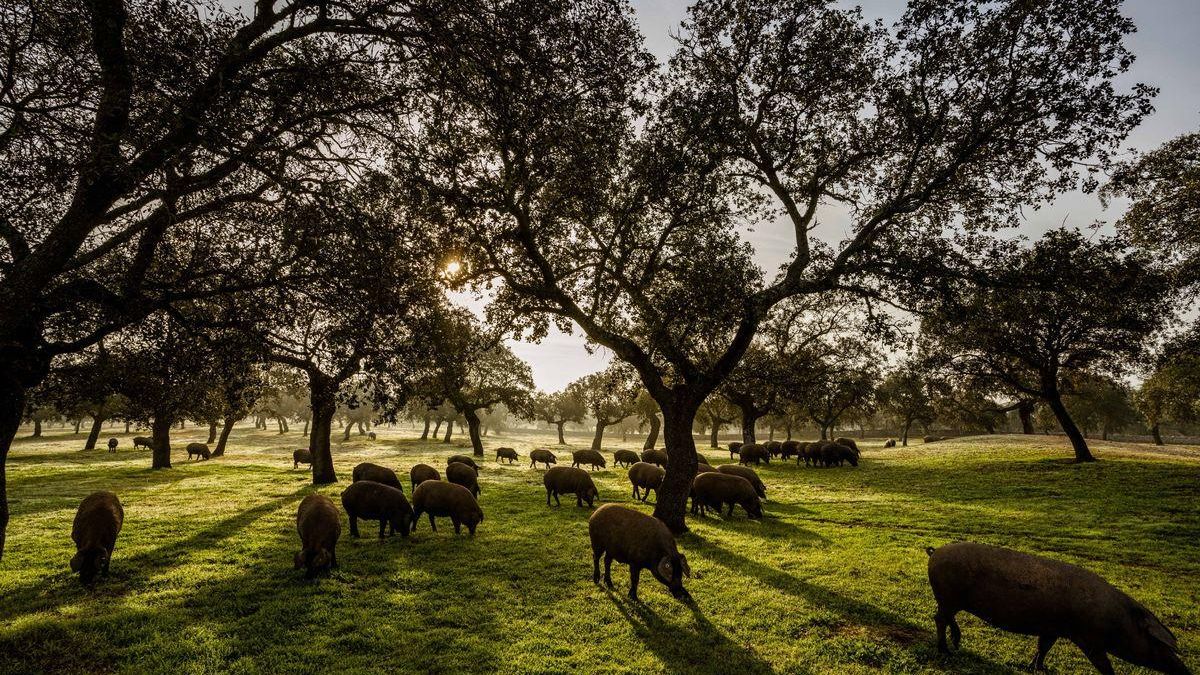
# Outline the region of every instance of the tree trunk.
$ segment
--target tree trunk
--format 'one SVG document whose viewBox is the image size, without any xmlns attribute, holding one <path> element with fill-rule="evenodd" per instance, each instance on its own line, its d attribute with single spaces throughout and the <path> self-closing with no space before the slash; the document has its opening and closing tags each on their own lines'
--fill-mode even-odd
<svg viewBox="0 0 1200 675">
<path fill-rule="evenodd" d="M 304 424 L 302 434 L 303 437 L 308 437 L 310 430 L 310 418 L 304 419 Z"/>
<path fill-rule="evenodd" d="M 171 468 L 170 432 L 175 422 L 169 415 L 156 413 L 151 426 L 153 443 L 152 448 L 152 469 Z"/>
<path fill-rule="evenodd" d="M 602 448 L 602 441 L 605 428 L 606 425 L 602 422 L 597 420 L 595 434 L 591 446 L 592 450 L 600 451 Z"/>
<path fill-rule="evenodd" d="M 8 453 L 20 426 L 26 399 L 26 390 L 23 383 L 1 374 L 0 383 L 3 387 L 0 391 L 0 561 L 3 558 L 9 514 L 9 507 L 7 497 L 6 466 Z"/>
<path fill-rule="evenodd" d="M 742 416 L 741 420 L 743 443 L 747 444 L 756 443 L 756 438 L 755 429 L 757 422 L 762 415 L 752 408 L 744 406 L 739 406 Z"/>
<path fill-rule="evenodd" d="M 227 442 L 236 421 L 233 414 L 228 414 L 225 418 L 216 446 L 212 454 L 213 457 L 217 457 L 224 456 Z"/>
<path fill-rule="evenodd" d="M 1029 400 L 1023 400 L 1018 402 L 1018 414 L 1022 427 L 1022 434 L 1031 435 L 1035 434 L 1035 430 L 1033 422 L 1033 416 L 1035 405 L 1033 401 Z"/>
<path fill-rule="evenodd" d="M 793 432 L 792 423 L 789 421 L 785 426 L 786 436 L 786 440 L 792 440 Z"/>
<path fill-rule="evenodd" d="M 829 428 L 823 423 L 821 423 L 820 428 L 820 440 L 828 440 L 828 432 Z"/>
<path fill-rule="evenodd" d="M 719 448 L 719 424 L 714 423 L 711 430 L 710 435 L 710 448 Z"/>
<path fill-rule="evenodd" d="M 1151 433 L 1155 444 L 1160 446 L 1164 445 L 1164 443 L 1161 435 L 1160 426 L 1157 422 L 1151 426 Z"/>
<path fill-rule="evenodd" d="M 467 422 L 469 435 L 473 451 L 473 455 L 477 457 L 484 457 L 484 449 L 480 432 L 481 420 L 474 409 L 468 408 L 464 412 Z"/>
<path fill-rule="evenodd" d="M 349 440 L 353 429 L 353 424 L 346 424 L 343 431 L 342 441 L 345 442 Z"/>
<path fill-rule="evenodd" d="M 34 429 L 31 437 L 38 438 L 42 436 L 42 423 L 40 419 L 34 419 Z"/>
<path fill-rule="evenodd" d="M 774 424 L 768 424 L 768 440 L 773 442 L 774 438 L 775 429 Z"/>
<path fill-rule="evenodd" d="M 650 416 L 648 421 L 650 426 L 648 434 L 642 449 L 646 450 L 652 449 L 655 447 L 661 428 L 661 422 L 656 414 Z"/>
<path fill-rule="evenodd" d="M 430 430 L 430 424 L 431 420 L 429 415 L 424 415 L 424 427 L 421 435 L 419 440 L 427 440 L 429 436 Z"/>
<path fill-rule="evenodd" d="M 217 422 L 214 420 L 209 422 L 209 431 L 206 443 L 211 445 L 215 442 L 217 435 Z"/>
<path fill-rule="evenodd" d="M 656 493 L 657 499 L 654 515 L 668 526 L 671 531 L 677 534 L 687 531 L 685 520 L 686 504 L 698 464 L 694 437 L 692 433 L 697 405 L 659 401 L 663 416 L 663 434 L 668 460 L 665 477 Z"/>
<path fill-rule="evenodd" d="M 74 430 L 73 433 L 75 435 L 79 435 L 82 422 L 82 418 L 78 418 L 73 421 Z"/>
<path fill-rule="evenodd" d="M 365 429 L 362 421 L 358 421 L 357 424 L 358 435 L 364 435 L 367 433 Z"/>
<path fill-rule="evenodd" d="M 127 434 L 130 433 L 131 422 L 127 420 L 125 422 L 125 432 L 123 432 Z"/>
<path fill-rule="evenodd" d="M 102 429 L 103 424 L 106 420 L 102 412 L 93 417 L 93 423 L 85 444 L 84 450 L 94 450 Z"/>
<path fill-rule="evenodd" d="M 565 422 L 557 422 L 556 424 L 558 436 L 558 442 L 561 446 L 566 444 L 564 434 L 564 430 Z"/>
<path fill-rule="evenodd" d="M 337 479 L 332 460 L 330 439 L 333 419 L 336 412 L 336 401 L 337 383 L 331 378 L 315 370 L 308 373 L 310 384 L 310 404 L 312 411 L 312 429 L 309 446 L 312 454 L 312 479 L 314 485 L 334 483 Z"/>
<path fill-rule="evenodd" d="M 442 423 L 442 419 L 437 419 L 432 434 L 433 438 L 438 439 Z"/>
<path fill-rule="evenodd" d="M 1071 442 L 1074 450 L 1076 462 L 1089 462 L 1096 461 L 1089 449 L 1086 440 L 1071 417 L 1061 398 L 1057 384 L 1057 375 L 1043 374 L 1042 379 L 1043 395 L 1063 430 Z"/>
<path fill-rule="evenodd" d="M 447 444 L 451 442 L 454 426 L 453 420 L 447 420 L 445 434 L 442 442 Z"/>
<path fill-rule="evenodd" d="M 906 420 L 903 426 L 902 433 L 902 446 L 907 446 L 908 442 L 909 434 L 911 426 L 911 420 Z"/>
</svg>

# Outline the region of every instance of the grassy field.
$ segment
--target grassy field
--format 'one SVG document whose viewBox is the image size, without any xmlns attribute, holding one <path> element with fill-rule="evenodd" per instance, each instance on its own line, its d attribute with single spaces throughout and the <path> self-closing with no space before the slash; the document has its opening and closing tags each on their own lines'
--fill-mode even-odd
<svg viewBox="0 0 1200 675">
<path fill-rule="evenodd" d="M 488 461 L 481 475 L 484 521 L 475 537 L 455 536 L 448 522 L 434 535 L 425 521 L 412 539 L 351 539 L 345 527 L 334 574 L 311 582 L 294 569 L 296 505 L 312 489 L 306 469 L 292 470 L 291 450 L 303 443 L 298 435 L 239 428 L 224 459 L 184 462 L 184 442 L 203 439 L 200 428 L 176 432 L 175 469 L 151 472 L 148 451 L 135 452 L 123 433 L 121 453 L 79 452 L 83 438 L 49 430 L 44 438 L 18 441 L 10 457 L 9 484 L 13 510 L 8 550 L 0 568 L 0 672 L 459 672 L 463 671 L 560 672 L 1010 673 L 1023 671 L 1034 651 L 1033 639 L 1001 633 L 964 614 L 964 650 L 948 658 L 936 653 L 924 547 L 956 540 L 975 540 L 1041 553 L 1091 568 L 1143 602 L 1179 636 L 1185 660 L 1196 669 L 1200 658 L 1200 450 L 1095 443 L 1098 464 L 1075 466 L 1060 439 L 995 435 L 887 450 L 868 440 L 858 469 L 814 469 L 774 463 L 760 471 L 769 488 L 764 521 L 697 519 L 679 542 L 700 578 L 688 580 L 695 604 L 675 602 L 649 575 L 643 575 L 640 603 L 629 602 L 627 568 L 614 569 L 615 593 L 592 584 L 586 509 L 545 507 L 540 471 Z M 119 493 L 127 514 L 108 580 L 86 591 L 69 572 L 71 522 L 80 498 L 99 488 Z M 440 467 L 466 444 L 421 443 L 404 427 L 338 444 L 333 454 L 343 483 L 319 489 L 336 500 L 357 461 L 372 460 L 406 472 L 417 461 Z M 1060 642 L 1047 662 L 1054 673 L 1092 673 L 1074 646 Z M 602 501 L 631 501 L 624 469 L 596 472 Z M 489 438 L 487 446 L 512 445 L 523 455 L 550 436 L 516 434 Z M 702 449 L 714 463 L 728 461 L 728 454 Z M 1120 662 L 1118 672 L 1138 672 Z"/>
</svg>

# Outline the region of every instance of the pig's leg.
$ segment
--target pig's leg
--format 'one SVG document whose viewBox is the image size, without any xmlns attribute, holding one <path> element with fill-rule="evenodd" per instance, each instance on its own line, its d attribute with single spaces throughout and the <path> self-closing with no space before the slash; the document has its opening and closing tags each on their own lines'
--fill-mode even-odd
<svg viewBox="0 0 1200 675">
<path fill-rule="evenodd" d="M 1057 636 L 1044 635 L 1039 637 L 1038 642 L 1037 652 L 1031 664 L 1031 668 L 1034 672 L 1047 671 L 1044 661 L 1048 653 L 1057 641 Z"/>
<path fill-rule="evenodd" d="M 1107 655 L 1103 648 L 1086 648 L 1079 646 L 1083 650 L 1084 654 L 1101 675 L 1115 675 L 1115 672 Z"/>
</svg>

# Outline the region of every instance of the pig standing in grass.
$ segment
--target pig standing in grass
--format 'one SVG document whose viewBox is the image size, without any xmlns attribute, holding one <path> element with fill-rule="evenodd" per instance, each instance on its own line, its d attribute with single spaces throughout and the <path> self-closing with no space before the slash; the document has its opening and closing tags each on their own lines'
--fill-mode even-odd
<svg viewBox="0 0 1200 675">
<path fill-rule="evenodd" d="M 439 472 L 433 467 L 426 464 L 418 464 L 413 466 L 410 472 L 410 478 L 412 489 L 415 490 L 418 485 L 427 480 L 442 480 Z"/>
<path fill-rule="evenodd" d="M 629 469 L 628 476 L 632 486 L 632 495 L 634 499 L 640 499 L 643 503 L 647 500 L 650 492 L 658 490 L 665 477 L 665 470 L 658 466 L 644 462 L 638 462 Z"/>
<path fill-rule="evenodd" d="M 310 494 L 303 499 L 299 506 L 297 514 L 297 528 L 302 546 L 301 551 L 296 554 L 294 561 L 295 569 L 304 568 L 306 578 L 313 578 L 319 573 L 328 569 L 337 567 L 336 548 L 341 529 L 339 512 L 332 500 L 322 494 Z"/>
<path fill-rule="evenodd" d="M 389 524 L 391 535 L 399 531 L 403 537 L 408 537 L 410 520 L 413 516 L 413 510 L 402 491 L 393 487 L 363 479 L 348 486 L 341 495 L 341 501 L 349 519 L 351 535 L 356 538 L 360 537 L 357 523 L 358 519 L 379 521 L 379 538 L 383 539 L 387 533 Z"/>
<path fill-rule="evenodd" d="M 652 449 L 647 449 L 640 454 L 641 461 L 647 463 L 662 467 L 666 466 L 668 462 L 668 456 L 666 452 L 662 450 Z"/>
<path fill-rule="evenodd" d="M 477 472 L 467 465 L 460 462 L 452 462 L 447 466 L 446 473 L 446 478 L 448 482 L 460 485 L 469 490 L 474 497 L 478 498 L 481 492 L 478 482 Z"/>
<path fill-rule="evenodd" d="M 678 551 L 675 539 L 665 524 L 652 516 L 615 504 L 604 504 L 590 516 L 588 526 L 593 555 L 593 583 L 600 583 L 600 557 L 604 557 L 604 582 L 610 588 L 614 587 L 610 576 L 612 560 L 629 565 L 631 574 L 630 598 L 637 601 L 637 589 L 641 571 L 646 568 L 659 581 L 665 585 L 676 599 L 686 600 L 691 598 L 681 583 L 684 576 L 691 576 L 686 557 Z"/>
<path fill-rule="evenodd" d="M 530 468 L 535 468 L 537 463 L 541 463 L 545 464 L 548 470 L 552 464 L 556 464 L 556 456 L 549 450 L 542 448 L 538 448 L 530 452 L 531 463 Z"/>
<path fill-rule="evenodd" d="M 502 459 L 508 460 L 508 463 L 512 464 L 519 460 L 519 456 L 515 449 L 510 447 L 501 447 L 496 449 L 497 463 Z"/>
<path fill-rule="evenodd" d="M 1038 649 L 1031 665 L 1035 670 L 1045 670 L 1044 659 L 1059 637 L 1076 644 L 1099 672 L 1109 675 L 1115 673 L 1108 657 L 1109 653 L 1131 663 L 1172 675 L 1191 675 L 1178 654 L 1176 638 L 1150 611 L 1096 574 L 1077 566 L 1004 548 L 974 543 L 958 543 L 927 549 L 929 581 L 938 606 L 935 617 L 939 650 L 947 653 L 946 631 L 949 627 L 954 645 L 957 649 L 962 635 L 954 616 L 964 610 L 1000 629 L 1038 637 Z"/>
<path fill-rule="evenodd" d="M 108 451 L 111 453 L 116 453 L 118 448 L 119 442 L 117 438 L 110 438 L 107 443 Z"/>
<path fill-rule="evenodd" d="M 293 455 L 293 460 L 294 464 L 292 468 L 296 469 L 300 463 L 312 465 L 312 455 L 311 450 L 304 448 L 294 450 Z"/>
<path fill-rule="evenodd" d="M 546 471 L 543 477 L 543 481 L 546 492 L 547 507 L 552 495 L 557 505 L 561 505 L 559 496 L 563 494 L 576 494 L 577 507 L 582 507 L 585 500 L 589 508 L 593 506 L 595 500 L 598 496 L 598 491 L 588 472 L 576 467 L 559 467 L 555 466 Z"/>
<path fill-rule="evenodd" d="M 478 474 L 482 468 L 469 456 L 463 455 L 453 455 L 447 459 L 447 466 L 453 463 L 459 463 L 468 465 Z"/>
<path fill-rule="evenodd" d="M 615 466 L 622 467 L 628 467 L 640 461 L 639 455 L 635 452 L 631 450 L 622 449 L 616 451 L 614 454 L 614 460 Z"/>
<path fill-rule="evenodd" d="M 368 462 L 364 462 L 355 466 L 352 473 L 352 482 L 367 481 L 371 481 L 383 484 L 397 489 L 402 492 L 402 485 L 394 471 L 386 467 Z"/>
<path fill-rule="evenodd" d="M 123 524 L 123 508 L 118 497 L 113 492 L 97 491 L 84 498 L 77 510 L 72 529 L 72 537 L 78 551 L 70 561 L 71 572 L 79 573 L 82 584 L 90 585 L 98 574 L 107 577 L 112 554 L 115 548 L 115 542 Z"/>
<path fill-rule="evenodd" d="M 442 481 L 424 481 L 414 491 L 413 505 L 414 509 L 412 529 L 415 532 L 421 514 L 428 514 L 431 527 L 436 533 L 435 517 L 450 517 L 456 534 L 461 533 L 461 526 L 465 524 L 473 537 L 477 525 L 484 520 L 484 514 L 470 491 L 460 485 Z"/>
<path fill-rule="evenodd" d="M 578 467 L 583 464 L 590 465 L 593 471 L 598 467 L 602 468 L 606 468 L 606 460 L 600 452 L 589 449 L 581 449 L 573 452 L 573 466 Z"/>
<path fill-rule="evenodd" d="M 135 436 L 133 439 L 133 445 L 135 450 L 141 447 L 148 449 L 152 449 L 153 445 L 153 441 L 151 438 L 142 436 Z"/>
<path fill-rule="evenodd" d="M 195 455 L 198 459 L 207 460 L 210 458 L 211 454 L 206 444 L 197 442 L 187 444 L 186 449 L 189 461 Z"/>
</svg>

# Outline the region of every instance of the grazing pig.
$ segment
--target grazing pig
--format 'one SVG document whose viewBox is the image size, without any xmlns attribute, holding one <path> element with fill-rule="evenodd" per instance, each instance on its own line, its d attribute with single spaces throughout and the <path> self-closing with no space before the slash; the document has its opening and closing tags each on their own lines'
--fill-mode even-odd
<svg viewBox="0 0 1200 675">
<path fill-rule="evenodd" d="M 123 508 L 118 497 L 113 492 L 97 491 L 84 498 L 79 506 L 73 523 L 72 538 L 78 551 L 70 561 L 70 570 L 80 575 L 80 581 L 85 585 L 91 585 L 98 574 L 107 577 L 111 558 L 117 537 L 123 525 Z"/>
<path fill-rule="evenodd" d="M 859 456 L 849 447 L 836 443 L 825 443 L 820 448 L 820 458 L 822 463 L 825 467 L 842 466 L 844 462 L 849 462 L 853 466 L 857 467 Z"/>
<path fill-rule="evenodd" d="M 372 431 L 368 433 L 368 439 L 371 441 L 375 441 L 377 438 L 377 433 Z"/>
<path fill-rule="evenodd" d="M 930 443 L 940 441 L 945 438 L 937 436 L 930 435 L 923 437 L 923 443 Z"/>
<path fill-rule="evenodd" d="M 735 458 L 739 452 L 744 443 L 740 442 L 732 442 L 728 444 L 728 447 L 731 460 Z"/>
<path fill-rule="evenodd" d="M 211 454 L 206 444 L 197 442 L 193 443 L 189 443 L 186 447 L 189 461 L 194 455 L 200 459 L 206 460 L 210 458 Z"/>
<path fill-rule="evenodd" d="M 756 472 L 752 469 L 743 465 L 725 464 L 716 469 L 721 473 L 737 476 L 744 478 L 752 485 L 757 495 L 762 499 L 766 500 L 765 485 Z"/>
<path fill-rule="evenodd" d="M 695 477 L 691 492 L 692 503 L 691 510 L 693 514 L 705 515 L 710 507 L 720 513 L 723 506 L 728 504 L 728 516 L 732 516 L 734 506 L 742 506 L 750 519 L 760 519 L 763 515 L 760 498 L 749 481 L 743 477 L 719 472 L 699 474 Z"/>
<path fill-rule="evenodd" d="M 586 464 L 590 465 L 593 471 L 597 467 L 606 468 L 606 461 L 602 454 L 598 451 L 587 449 L 573 451 L 573 467 L 578 467 L 582 464 Z"/>
<path fill-rule="evenodd" d="M 585 500 L 590 508 L 598 495 L 598 491 L 588 472 L 576 467 L 555 467 L 546 470 L 543 481 L 546 492 L 547 507 L 553 495 L 556 505 L 560 505 L 559 494 L 575 494 L 577 499 L 577 506 L 581 508 Z"/>
<path fill-rule="evenodd" d="M 962 636 L 954 616 L 964 610 L 1003 630 L 1038 637 L 1038 649 L 1031 665 L 1035 670 L 1043 670 L 1045 656 L 1060 637 L 1077 645 L 1099 672 L 1109 675 L 1114 673 L 1108 654 L 1141 666 L 1172 675 L 1189 675 L 1190 671 L 1180 659 L 1176 638 L 1149 610 L 1099 576 L 1081 567 L 1000 547 L 971 543 L 952 543 L 936 549 L 929 548 L 928 576 L 937 605 L 936 622 L 939 650 L 947 653 L 946 630 L 948 626 L 956 649 Z"/>
<path fill-rule="evenodd" d="M 133 445 L 136 451 L 140 446 L 148 450 L 153 448 L 153 441 L 151 438 L 142 436 L 135 436 L 133 440 Z"/>
<path fill-rule="evenodd" d="M 768 441 L 762 444 L 763 446 L 768 452 L 771 457 L 780 456 L 782 444 L 780 441 Z"/>
<path fill-rule="evenodd" d="M 439 472 L 434 468 L 426 464 L 416 464 L 410 471 L 410 477 L 411 485 L 413 490 L 424 481 L 431 480 L 437 481 L 442 479 Z"/>
<path fill-rule="evenodd" d="M 119 442 L 117 438 L 110 438 L 107 443 L 108 451 L 111 453 L 116 453 L 118 448 Z"/>
<path fill-rule="evenodd" d="M 455 462 L 468 465 L 478 474 L 482 468 L 469 456 L 463 455 L 455 455 L 448 458 L 447 463 L 447 467 L 450 464 Z"/>
<path fill-rule="evenodd" d="M 665 470 L 657 465 L 644 462 L 637 462 L 628 470 L 628 476 L 632 486 L 632 495 L 634 499 L 640 499 L 642 503 L 646 501 L 651 490 L 657 491 L 665 477 Z"/>
<path fill-rule="evenodd" d="M 311 465 L 313 460 L 312 453 L 309 449 L 300 448 L 293 451 L 293 459 L 294 463 L 293 468 L 296 469 L 300 463 L 308 464 Z"/>
<path fill-rule="evenodd" d="M 668 462 L 668 456 L 666 452 L 662 450 L 652 449 L 645 450 L 640 454 L 641 461 L 661 467 L 665 467 Z"/>
<path fill-rule="evenodd" d="M 889 438 L 884 442 L 883 447 L 887 448 L 891 448 L 896 446 L 896 440 Z"/>
<path fill-rule="evenodd" d="M 613 588 L 611 577 L 612 560 L 629 565 L 631 575 L 630 598 L 637 601 L 637 589 L 641 571 L 646 568 L 659 581 L 665 585 L 676 599 L 687 600 L 691 597 L 682 585 L 683 576 L 692 576 L 685 556 L 678 551 L 674 536 L 663 522 L 649 515 L 615 504 L 604 504 L 590 516 L 588 526 L 593 555 L 593 583 L 600 584 L 599 558 L 605 557 L 604 581 L 608 588 Z"/>
<path fill-rule="evenodd" d="M 751 444 L 744 444 L 739 450 L 739 463 L 747 465 L 752 462 L 757 465 L 761 462 L 770 463 L 770 454 L 763 445 L 753 443 Z"/>
<path fill-rule="evenodd" d="M 393 487 L 403 492 L 402 485 L 397 475 L 393 470 L 373 463 L 363 462 L 354 467 L 352 474 L 352 482 L 367 481 L 372 481 Z"/>
<path fill-rule="evenodd" d="M 624 467 L 632 466 L 634 464 L 640 461 L 639 455 L 635 452 L 631 450 L 626 450 L 622 449 L 615 452 L 614 457 L 615 466 Z"/>
<path fill-rule="evenodd" d="M 556 464 L 556 456 L 549 449 L 540 448 L 531 451 L 530 454 L 531 463 L 530 468 L 535 468 L 537 463 L 544 463 L 549 470 L 551 464 Z"/>
<path fill-rule="evenodd" d="M 697 468 L 697 474 L 709 472 L 714 472 L 719 470 L 706 463 L 698 463 Z"/>
<path fill-rule="evenodd" d="M 850 438 L 846 437 L 839 437 L 834 439 L 834 442 L 849 448 L 857 454 L 860 452 L 859 448 L 854 440 Z"/>
<path fill-rule="evenodd" d="M 700 464 L 707 464 L 712 465 L 705 456 L 699 453 L 696 453 L 697 462 Z"/>
<path fill-rule="evenodd" d="M 473 537 L 477 525 L 484 520 L 484 515 L 475 498 L 467 488 L 453 483 L 441 481 L 424 481 L 414 491 L 414 513 L 412 529 L 415 533 L 419 518 L 423 514 L 427 514 L 433 531 L 436 532 L 435 517 L 450 517 L 457 535 L 461 532 L 461 526 L 465 524 Z"/>
<path fill-rule="evenodd" d="M 812 449 L 818 442 L 800 442 L 797 447 L 796 463 L 798 467 L 802 459 L 806 467 L 809 466 L 812 459 Z"/>
<path fill-rule="evenodd" d="M 361 480 L 353 483 L 342 492 L 341 500 L 350 522 L 350 534 L 356 538 L 360 537 L 357 522 L 359 518 L 379 521 L 379 538 L 384 539 L 390 523 L 390 533 L 395 534 L 398 529 L 403 537 L 408 537 L 410 519 L 412 518 L 413 510 L 402 491 L 390 486 L 367 480 Z"/>
<path fill-rule="evenodd" d="M 299 505 L 296 520 L 302 547 L 293 560 L 295 569 L 304 568 L 306 578 L 312 579 L 320 572 L 337 567 L 336 552 L 336 545 L 341 533 L 340 515 L 333 501 L 324 495 L 314 493 L 305 497 Z"/>
<path fill-rule="evenodd" d="M 496 458 L 498 463 L 502 459 L 507 459 L 509 464 L 512 464 L 519 460 L 519 456 L 516 450 L 510 447 L 501 447 L 496 449 Z"/>
<path fill-rule="evenodd" d="M 470 491 L 473 496 L 477 498 L 481 492 L 476 471 L 466 464 L 459 462 L 452 462 L 447 466 L 446 473 L 446 477 L 449 482 L 460 485 Z"/>
<path fill-rule="evenodd" d="M 782 443 L 780 449 L 780 455 L 783 460 L 787 460 L 794 456 L 797 457 L 799 463 L 799 458 L 801 442 L 794 440 L 787 440 Z"/>
</svg>

